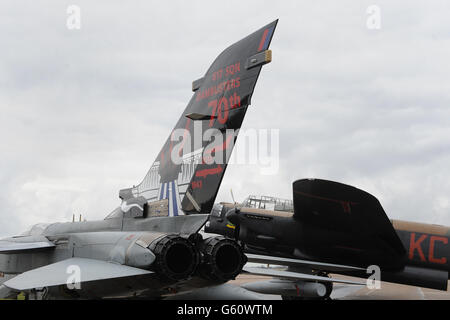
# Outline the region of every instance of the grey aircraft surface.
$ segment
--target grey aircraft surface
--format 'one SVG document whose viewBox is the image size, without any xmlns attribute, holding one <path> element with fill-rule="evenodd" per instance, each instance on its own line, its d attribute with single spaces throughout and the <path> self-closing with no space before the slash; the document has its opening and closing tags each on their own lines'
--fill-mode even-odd
<svg viewBox="0 0 450 320">
<path fill-rule="evenodd" d="M 213 291 L 220 297 L 220 285 L 238 276 L 247 260 L 240 243 L 220 235 L 202 235 L 200 231 L 207 221 L 212 208 L 230 156 L 252 96 L 262 66 L 271 61 L 270 44 L 278 19 L 230 46 L 219 55 L 202 78 L 193 82 L 193 95 L 150 169 L 139 185 L 119 191 L 122 204 L 103 220 L 44 224 L 35 225 L 20 235 L 0 240 L 0 271 L 4 278 L 0 291 L 0 298 L 11 297 L 22 291 L 30 298 L 61 299 L 123 297 L 137 297 L 159 298 L 216 286 Z M 291 278 L 330 282 L 334 280 L 318 276 L 301 273 L 286 275 Z M 335 280 L 346 283 L 354 281 Z M 223 156 L 217 160 L 222 151 Z"/>
</svg>

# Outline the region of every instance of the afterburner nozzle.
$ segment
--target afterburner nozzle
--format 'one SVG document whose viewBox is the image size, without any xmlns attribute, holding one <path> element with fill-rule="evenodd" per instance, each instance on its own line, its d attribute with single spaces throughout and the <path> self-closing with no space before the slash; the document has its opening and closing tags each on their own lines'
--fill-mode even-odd
<svg viewBox="0 0 450 320">
<path fill-rule="evenodd" d="M 203 256 L 202 262 L 198 269 L 201 276 L 210 280 L 221 282 L 225 282 L 234 278 L 241 272 L 244 265 L 247 261 L 247 257 L 245 255 L 241 246 L 234 240 L 226 238 L 222 236 L 207 238 L 202 245 L 201 252 Z"/>
<path fill-rule="evenodd" d="M 156 258 L 154 263 L 152 264 L 151 269 L 163 276 L 171 280 L 180 280 L 188 278 L 196 271 L 200 258 L 199 253 L 192 242 L 180 236 L 172 234 L 174 235 L 166 235 L 155 240 L 147 247 L 152 251 Z"/>
</svg>

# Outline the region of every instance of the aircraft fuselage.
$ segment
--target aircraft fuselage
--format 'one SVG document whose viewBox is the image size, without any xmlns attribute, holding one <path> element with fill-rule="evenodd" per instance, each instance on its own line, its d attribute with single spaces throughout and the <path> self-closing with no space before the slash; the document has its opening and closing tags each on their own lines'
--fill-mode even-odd
<svg viewBox="0 0 450 320">
<path fill-rule="evenodd" d="M 355 245 L 354 235 L 346 233 L 340 233 L 332 228 L 328 229 L 317 228 L 298 221 L 291 212 L 286 212 L 256 209 L 252 208 L 241 208 L 236 214 L 233 203 L 222 203 L 214 208 L 205 231 L 213 233 L 218 233 L 241 240 L 246 244 L 247 252 L 268 254 L 327 262 L 347 264 L 362 267 L 367 267 L 374 264 L 380 265 L 386 279 L 393 282 L 425 286 L 433 286 L 427 282 L 434 282 L 438 277 L 441 284 L 437 285 L 433 284 L 434 288 L 444 289 L 443 278 L 447 279 L 450 271 L 450 247 L 449 242 L 450 228 L 442 226 L 409 222 L 396 220 L 390 220 L 394 228 L 405 248 L 406 252 L 401 265 L 389 263 L 388 259 L 383 260 L 383 249 L 372 245 L 373 240 L 358 233 L 360 247 Z M 421 273 L 433 279 L 424 283 L 408 278 L 420 278 Z M 240 220 L 235 225 L 232 221 L 237 221 L 237 214 Z"/>
</svg>

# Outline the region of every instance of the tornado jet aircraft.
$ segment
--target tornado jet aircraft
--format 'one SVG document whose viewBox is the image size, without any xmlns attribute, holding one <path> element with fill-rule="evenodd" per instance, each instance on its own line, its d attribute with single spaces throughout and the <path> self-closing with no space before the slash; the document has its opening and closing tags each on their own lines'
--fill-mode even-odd
<svg viewBox="0 0 450 320">
<path fill-rule="evenodd" d="M 275 20 L 225 49 L 214 61 L 203 77 L 193 82 L 191 89 L 195 92 L 142 182 L 131 188 L 120 190 L 119 196 L 123 203 L 102 220 L 97 221 L 42 224 L 35 225 L 20 235 L 0 240 L 0 272 L 8 278 L 0 288 L 0 295 L 5 298 L 24 291 L 29 297 L 52 298 L 98 298 L 126 296 L 161 297 L 225 282 L 236 277 L 241 271 L 246 261 L 242 248 L 236 241 L 220 235 L 204 236 L 199 232 L 206 222 L 213 205 L 230 156 L 251 99 L 262 66 L 272 61 L 269 46 L 277 24 Z M 143 146 L 153 142 L 143 140 Z"/>
<path fill-rule="evenodd" d="M 287 298 L 328 298 L 332 291 L 332 282 L 306 281 L 288 277 L 296 272 L 308 273 L 325 277 L 332 273 L 366 278 L 371 275 L 375 269 L 367 269 L 371 266 L 377 266 L 381 272 L 378 280 L 447 291 L 450 267 L 450 249 L 449 244 L 450 228 L 442 226 L 394 220 L 389 220 L 379 201 L 372 195 L 355 187 L 336 182 L 319 179 L 301 179 L 293 182 L 293 201 L 281 201 L 264 198 L 254 199 L 239 205 L 228 203 L 215 204 L 205 230 L 209 232 L 218 233 L 245 243 L 245 251 L 250 262 L 287 265 L 287 272 L 278 274 L 278 279 L 248 284 L 243 287 L 257 292 L 269 294 L 280 294 Z M 245 270 L 264 275 L 268 270 L 243 267 Z M 322 282 L 326 289 L 319 290 Z M 318 296 L 319 291 L 324 295 Z"/>
</svg>

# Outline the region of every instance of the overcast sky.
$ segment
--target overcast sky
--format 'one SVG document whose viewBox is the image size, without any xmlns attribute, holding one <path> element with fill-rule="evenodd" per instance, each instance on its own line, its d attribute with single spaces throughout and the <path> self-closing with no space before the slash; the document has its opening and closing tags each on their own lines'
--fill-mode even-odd
<svg viewBox="0 0 450 320">
<path fill-rule="evenodd" d="M 0 136 L 2 140 L 0 158 L 0 236 L 14 235 L 39 222 L 70 221 L 73 213 L 82 214 L 88 220 L 101 219 L 120 204 L 118 191 L 141 181 L 192 95 L 191 82 L 203 76 L 212 61 L 224 48 L 277 18 L 279 23 L 272 42 L 273 62 L 263 68 L 242 128 L 280 129 L 280 168 L 275 175 L 262 175 L 260 165 L 232 165 L 228 168 L 216 201 L 231 201 L 230 188 L 238 201 L 243 199 L 250 193 L 274 195 L 290 199 L 293 180 L 309 177 L 323 178 L 350 184 L 370 192 L 380 200 L 390 218 L 450 225 L 450 26 L 448 1 L 232 1 L 16 1 L 0 2 Z M 77 5 L 81 10 L 81 29 L 67 29 L 68 5 Z M 380 29 L 368 29 L 367 20 L 374 17 L 368 9 L 373 4 L 380 9 Z"/>
</svg>

